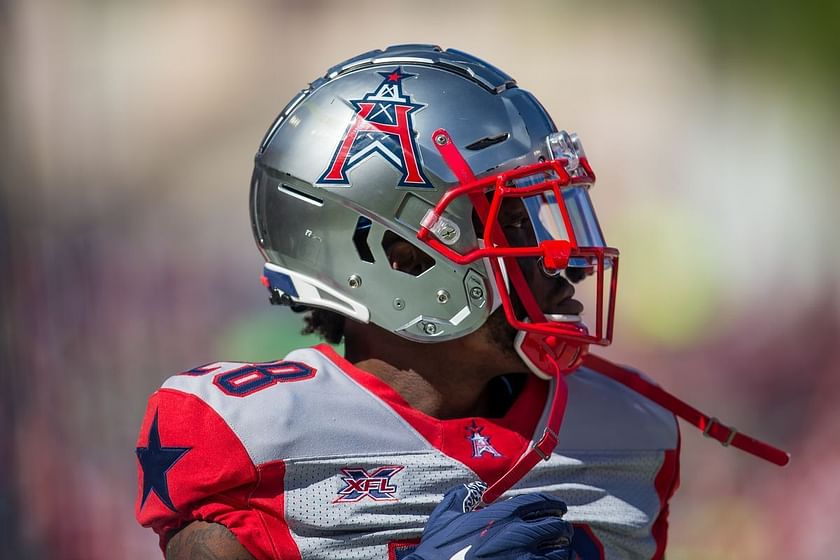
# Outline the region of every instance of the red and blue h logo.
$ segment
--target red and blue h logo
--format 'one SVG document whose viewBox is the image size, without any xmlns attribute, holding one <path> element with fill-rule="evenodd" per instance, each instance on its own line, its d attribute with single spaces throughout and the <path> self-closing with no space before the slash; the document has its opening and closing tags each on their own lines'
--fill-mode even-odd
<svg viewBox="0 0 840 560">
<path fill-rule="evenodd" d="M 329 164 L 316 183 L 321 185 L 338 186 L 349 186 L 347 173 L 360 163 L 377 154 L 402 173 L 397 187 L 433 188 L 421 170 L 421 160 L 414 136 L 412 115 L 426 105 L 414 103 L 402 92 L 402 80 L 416 75 L 403 73 L 399 67 L 390 72 L 378 72 L 384 79 L 374 92 L 366 94 L 363 99 L 350 100 L 356 111 L 333 155 Z"/>
</svg>

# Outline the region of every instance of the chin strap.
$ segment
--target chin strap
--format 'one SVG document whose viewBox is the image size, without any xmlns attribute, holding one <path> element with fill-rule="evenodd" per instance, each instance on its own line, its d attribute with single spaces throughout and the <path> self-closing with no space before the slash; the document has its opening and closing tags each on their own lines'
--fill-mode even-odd
<svg viewBox="0 0 840 560">
<path fill-rule="evenodd" d="M 618 382 L 661 406 L 701 430 L 704 436 L 717 440 L 725 447 L 732 446 L 779 466 L 785 466 L 790 460 L 790 455 L 786 452 L 761 441 L 739 432 L 735 428 L 723 424 L 716 418 L 709 416 L 669 393 L 660 387 L 633 371 L 617 365 L 603 358 L 590 354 L 583 358 L 583 365 Z"/>
<path fill-rule="evenodd" d="M 522 478 L 540 461 L 549 459 L 558 442 L 558 435 L 567 404 L 568 392 L 565 377 L 580 365 L 581 358 L 587 353 L 587 345 L 568 345 L 554 337 L 546 337 L 520 331 L 515 340 L 514 347 L 529 369 L 543 379 L 553 380 L 553 391 L 546 426 L 540 439 L 527 450 L 508 471 L 486 489 L 478 506 L 482 507 L 493 502 Z"/>
<path fill-rule="evenodd" d="M 476 507 L 483 507 L 493 502 L 522 478 L 540 461 L 549 459 L 558 442 L 558 435 L 566 407 L 568 391 L 563 375 L 559 375 L 554 378 L 552 398 L 548 417 L 542 437 L 528 450 L 524 453 L 510 469 L 484 491 L 480 502 Z"/>
</svg>

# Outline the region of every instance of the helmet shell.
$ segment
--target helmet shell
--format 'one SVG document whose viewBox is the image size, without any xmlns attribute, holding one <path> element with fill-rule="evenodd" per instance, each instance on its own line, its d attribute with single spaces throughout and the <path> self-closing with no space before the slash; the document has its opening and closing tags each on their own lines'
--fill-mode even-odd
<svg viewBox="0 0 840 560">
<path fill-rule="evenodd" d="M 364 54 L 337 65 L 293 99 L 269 129 L 256 156 L 251 191 L 251 212 L 254 235 L 271 271 L 282 277 L 284 290 L 293 302 L 331 309 L 361 321 L 370 322 L 412 340 L 431 342 L 461 337 L 479 328 L 498 304 L 493 277 L 482 262 L 459 266 L 416 239 L 423 217 L 458 180 L 436 149 L 433 132 L 444 128 L 476 176 L 491 175 L 539 161 L 547 156 L 546 137 L 557 129 L 539 102 L 502 71 L 464 52 L 427 45 L 402 45 Z M 434 265 L 415 275 L 393 269 L 382 244 L 396 235 L 433 258 Z M 451 248 L 463 253 L 478 247 L 471 204 L 465 197 L 448 205 L 445 217 L 456 229 Z"/>
</svg>

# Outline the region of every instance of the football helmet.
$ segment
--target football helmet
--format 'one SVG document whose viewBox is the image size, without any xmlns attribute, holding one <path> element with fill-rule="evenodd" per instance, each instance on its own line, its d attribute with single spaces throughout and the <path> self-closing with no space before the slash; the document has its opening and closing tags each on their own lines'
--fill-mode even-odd
<svg viewBox="0 0 840 560">
<path fill-rule="evenodd" d="M 499 306 L 520 334 L 516 347 L 536 373 L 556 373 L 558 359 L 563 370 L 576 366 L 589 344 L 607 345 L 611 340 L 619 251 L 606 245 L 588 193 L 596 179 L 577 136 L 558 130 L 541 104 L 504 72 L 470 54 L 430 45 L 399 45 L 358 55 L 332 68 L 296 96 L 274 121 L 258 149 L 251 187 L 252 230 L 266 262 L 263 279 L 275 302 L 329 309 L 361 322 L 369 322 L 416 342 L 434 342 L 457 338 L 477 330 Z M 577 314 L 560 314 L 535 296 L 520 265 L 523 258 L 537 263 L 547 277 L 573 269 L 596 280 L 594 324 L 588 329 Z M 526 211 L 531 229 L 528 243 L 512 242 L 500 223 L 501 212 L 512 200 Z M 412 244 L 424 256 L 412 268 L 394 267 L 387 252 L 396 240 Z"/>
</svg>

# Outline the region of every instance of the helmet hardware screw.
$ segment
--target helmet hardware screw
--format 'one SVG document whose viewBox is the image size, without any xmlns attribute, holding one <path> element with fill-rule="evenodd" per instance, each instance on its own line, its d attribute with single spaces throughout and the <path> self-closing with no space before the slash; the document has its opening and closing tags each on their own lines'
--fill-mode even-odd
<svg viewBox="0 0 840 560">
<path fill-rule="evenodd" d="M 477 286 L 470 289 L 469 294 L 472 299 L 478 299 L 483 298 L 484 294 L 483 290 L 479 287 L 478 288 Z"/>
<path fill-rule="evenodd" d="M 443 304 L 447 303 L 449 301 L 450 295 L 446 290 L 438 290 L 436 296 L 437 302 Z"/>
<path fill-rule="evenodd" d="M 423 330 L 426 334 L 431 335 L 435 334 L 437 332 L 437 328 L 435 324 L 430 322 L 424 322 L 422 325 Z"/>
<path fill-rule="evenodd" d="M 405 302 L 403 299 L 399 298 L 395 298 L 393 301 L 393 307 L 398 310 L 403 310 L 405 307 Z"/>
<path fill-rule="evenodd" d="M 447 136 L 443 134 L 439 134 L 435 136 L 435 143 L 442 146 L 447 144 L 448 142 Z"/>
<path fill-rule="evenodd" d="M 362 283 L 362 281 L 361 277 L 355 274 L 354 274 L 348 277 L 348 284 L 351 288 L 355 288 L 353 289 L 360 287 Z"/>
<path fill-rule="evenodd" d="M 438 233 L 438 235 L 441 239 L 445 241 L 449 241 L 453 240 L 456 236 L 456 231 L 453 227 L 449 226 L 443 226 Z"/>
</svg>

